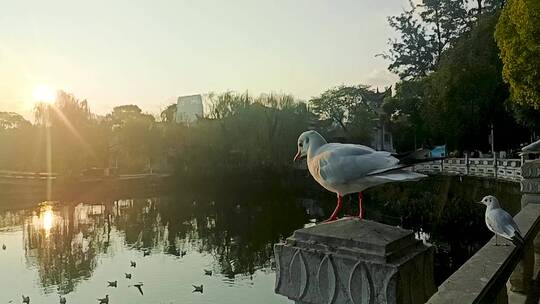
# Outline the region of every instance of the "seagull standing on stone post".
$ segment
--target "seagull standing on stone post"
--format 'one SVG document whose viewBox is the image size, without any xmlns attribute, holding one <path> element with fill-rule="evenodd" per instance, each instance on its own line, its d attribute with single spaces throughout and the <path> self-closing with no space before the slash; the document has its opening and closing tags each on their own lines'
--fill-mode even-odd
<svg viewBox="0 0 540 304">
<path fill-rule="evenodd" d="M 366 146 L 351 144 L 329 143 L 316 131 L 306 131 L 298 137 L 298 151 L 294 159 L 295 161 L 301 158 L 307 157 L 307 166 L 312 177 L 324 188 L 337 194 L 337 204 L 335 210 L 327 221 L 335 221 L 342 206 L 342 196 L 353 193 L 359 193 L 359 218 L 363 218 L 362 191 L 375 186 L 391 182 L 416 181 L 427 176 L 405 169 L 417 163 L 435 160 L 440 158 L 431 158 L 429 151 L 423 150 L 404 155 L 400 160 L 389 152 L 375 150 Z"/>
<path fill-rule="evenodd" d="M 489 230 L 495 233 L 495 246 L 498 246 L 497 240 L 497 236 L 500 236 L 510 241 L 518 247 L 524 246 L 524 240 L 518 227 L 511 215 L 501 208 L 499 202 L 496 197 L 490 195 L 485 197 L 478 203 L 487 206 L 485 214 L 485 221 Z"/>
</svg>

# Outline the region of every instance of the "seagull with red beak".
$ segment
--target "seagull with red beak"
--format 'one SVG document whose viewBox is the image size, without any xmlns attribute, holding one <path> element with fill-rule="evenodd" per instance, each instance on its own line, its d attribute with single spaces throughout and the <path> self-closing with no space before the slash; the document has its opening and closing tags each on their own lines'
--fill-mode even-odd
<svg viewBox="0 0 540 304">
<path fill-rule="evenodd" d="M 433 158 L 426 157 L 418 161 L 403 163 L 389 152 L 383 151 L 376 151 L 366 146 L 350 144 L 328 143 L 317 131 L 306 131 L 298 137 L 298 151 L 294 158 L 295 161 L 307 157 L 307 166 L 312 177 L 324 188 L 337 194 L 337 206 L 327 222 L 336 220 L 342 205 L 343 196 L 352 193 L 359 193 L 359 218 L 363 218 L 364 212 L 362 204 L 362 191 L 375 186 L 391 182 L 417 181 L 427 176 L 406 169 L 414 163 L 433 160 Z"/>
</svg>

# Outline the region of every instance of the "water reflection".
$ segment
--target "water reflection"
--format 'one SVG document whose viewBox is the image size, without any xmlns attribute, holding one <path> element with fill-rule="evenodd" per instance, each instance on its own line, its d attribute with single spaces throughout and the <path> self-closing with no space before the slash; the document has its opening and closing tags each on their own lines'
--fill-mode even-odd
<svg viewBox="0 0 540 304">
<path fill-rule="evenodd" d="M 32 282 L 35 274 L 39 287 L 33 296 L 42 298 L 41 303 L 58 303 L 57 293 L 79 298 L 79 302 L 86 302 L 84 297 L 103 297 L 106 291 L 116 300 L 120 297 L 131 303 L 169 303 L 169 299 L 181 299 L 188 302 L 223 303 L 257 302 L 262 303 L 287 303 L 285 299 L 273 294 L 273 244 L 289 236 L 296 229 L 312 225 L 333 209 L 335 197 L 318 191 L 307 198 L 289 195 L 261 199 L 260 195 L 241 197 L 228 197 L 177 195 L 136 199 L 98 199 L 88 202 L 46 202 L 30 209 L 0 212 L 0 242 L 13 238 L 8 247 L 13 270 L 23 273 L 21 280 Z M 487 193 L 499 195 L 513 213 L 519 204 L 519 189 L 511 185 L 488 185 L 475 181 L 464 183 L 451 179 L 443 178 L 410 185 L 390 185 L 366 193 L 367 218 L 415 230 L 418 237 L 436 245 L 435 271 L 438 284 L 487 241 L 490 236 L 483 224 L 482 210 L 473 208 L 470 203 Z M 125 272 L 133 272 L 135 280 L 145 280 L 144 301 L 122 287 Z M 205 285 L 205 301 L 197 300 L 191 293 L 191 284 L 208 284 L 208 293 Z M 112 291 L 105 286 L 107 280 L 113 281 L 118 279 L 120 287 Z M 345 204 L 346 213 L 355 214 L 356 203 Z M 202 268 L 214 270 L 213 277 L 204 276 Z M 129 267 L 129 260 L 138 260 L 137 270 Z M 25 264 L 16 269 L 17 261 L 22 255 Z M 17 242 L 24 245 L 20 255 L 16 252 Z M 27 283 L 13 283 L 14 289 Z M 240 288 L 242 294 L 227 288 Z M 11 299 L 0 295 L 0 302 Z M 13 282 L 0 280 L 1 284 L 8 285 Z M 6 261 L 0 261 L 0 266 L 5 266 Z"/>
<path fill-rule="evenodd" d="M 42 203 L 39 211 L 37 215 L 35 214 L 33 215 L 31 220 L 33 227 L 36 231 L 43 229 L 46 237 L 48 237 L 55 221 L 55 216 L 49 201 Z"/>
<path fill-rule="evenodd" d="M 23 237 L 26 261 L 28 267 L 36 268 L 38 273 L 41 284 L 46 292 L 52 292 L 51 286 L 57 286 L 60 293 L 65 294 L 73 291 L 77 283 L 86 278 L 90 277 L 97 264 L 96 259 L 98 253 L 102 251 L 104 236 L 99 226 L 99 221 L 90 221 L 86 220 L 93 214 L 93 206 L 54 203 L 48 202 L 42 204 L 35 210 L 31 210 L 31 215 L 25 218 L 23 228 Z"/>
<path fill-rule="evenodd" d="M 302 208 L 291 203 L 288 214 L 280 218 L 271 210 L 284 202 L 266 202 L 262 204 L 254 201 L 217 203 L 209 201 L 198 201 L 196 205 L 187 200 L 180 200 L 177 196 L 156 198 L 104 201 L 97 203 L 45 202 L 34 208 L 13 213 L 5 211 L 0 219 L 1 226 L 21 225 L 26 269 L 36 270 L 44 294 L 69 294 L 77 290 L 78 285 L 91 278 L 104 257 L 113 256 L 126 249 L 140 259 L 146 250 L 152 255 L 168 256 L 172 259 L 184 260 L 190 256 L 209 257 L 209 263 L 204 266 L 221 275 L 220 280 L 227 285 L 238 287 L 240 282 L 246 286 L 253 286 L 253 277 L 257 272 L 264 273 L 272 280 L 273 244 L 286 236 L 295 229 L 301 227 L 305 217 Z M 271 292 L 271 285 L 267 283 L 268 291 Z"/>
</svg>

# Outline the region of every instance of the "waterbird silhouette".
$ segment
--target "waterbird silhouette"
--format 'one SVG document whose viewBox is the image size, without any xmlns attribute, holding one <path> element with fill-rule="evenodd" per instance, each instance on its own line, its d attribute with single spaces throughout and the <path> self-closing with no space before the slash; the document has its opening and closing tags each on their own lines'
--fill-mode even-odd
<svg viewBox="0 0 540 304">
<path fill-rule="evenodd" d="M 27 296 L 22 295 L 22 303 L 29 304 L 30 302 L 30 298 L 31 297 Z"/>
<path fill-rule="evenodd" d="M 145 257 L 149 255 L 150 255 L 151 251 L 150 253 L 150 250 L 146 250 L 144 251 L 143 252 L 143 256 Z"/>
<path fill-rule="evenodd" d="M 180 252 L 180 256 L 183 257 L 187 254 L 187 251 L 183 250 Z"/>
<path fill-rule="evenodd" d="M 136 265 L 136 262 L 132 261 L 130 261 L 130 267 L 134 267 L 135 269 Z"/>
<path fill-rule="evenodd" d="M 125 278 L 127 279 L 131 279 L 132 277 L 132 275 L 128 273 L 125 273 Z"/>
<path fill-rule="evenodd" d="M 478 203 L 486 206 L 485 219 L 486 225 L 491 232 L 495 233 L 495 246 L 498 246 L 497 240 L 497 236 L 500 236 L 512 242 L 516 247 L 520 247 L 524 245 L 524 240 L 518 227 L 511 215 L 501 208 L 499 202 L 496 197 L 490 195 L 486 196 Z"/>
<path fill-rule="evenodd" d="M 7 250 L 5 249 L 7 248 L 5 244 L 3 244 L 2 247 L 3 250 Z"/>
<path fill-rule="evenodd" d="M 132 286 L 137 288 L 141 294 L 142 295 L 144 295 L 142 290 L 142 286 L 145 284 L 143 282 L 139 282 L 138 284 L 129 285 L 128 287 L 131 287 Z"/>
<path fill-rule="evenodd" d="M 108 287 L 117 287 L 117 280 L 113 281 L 108 281 Z"/>
<path fill-rule="evenodd" d="M 100 304 L 108 304 L 109 302 L 109 298 L 108 294 L 104 297 L 106 298 L 97 299 L 99 303 Z"/>
<path fill-rule="evenodd" d="M 313 178 L 324 188 L 337 194 L 337 203 L 334 211 L 326 222 L 335 221 L 342 206 L 343 196 L 347 194 L 358 193 L 359 211 L 358 217 L 363 219 L 363 198 L 362 191 L 375 186 L 391 182 L 416 181 L 427 176 L 405 169 L 415 164 L 441 158 L 432 158 L 429 150 L 421 150 L 405 155 L 393 155 L 389 152 L 383 151 L 377 151 L 367 146 L 351 144 L 329 143 L 316 131 L 311 130 L 303 133 L 299 136 L 297 144 L 298 150 L 293 161 L 306 157 L 309 171 Z"/>
<path fill-rule="evenodd" d="M 203 268 L 205 275 L 207 275 L 211 276 L 212 274 L 212 270 L 208 270 L 204 269 Z"/>
<path fill-rule="evenodd" d="M 200 286 L 192 285 L 194 289 L 192 292 L 198 292 L 203 293 L 203 285 L 201 284 Z"/>
<path fill-rule="evenodd" d="M 61 296 L 59 296 L 59 300 L 60 304 L 66 304 L 67 302 L 65 297 Z"/>
</svg>

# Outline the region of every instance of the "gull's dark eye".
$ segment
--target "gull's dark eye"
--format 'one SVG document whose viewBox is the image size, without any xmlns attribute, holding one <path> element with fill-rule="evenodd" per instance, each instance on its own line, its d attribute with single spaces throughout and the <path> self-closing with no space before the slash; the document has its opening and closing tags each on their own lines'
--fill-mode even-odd
<svg viewBox="0 0 540 304">
<path fill-rule="evenodd" d="M 298 147 L 303 147 L 303 143 L 300 142 L 298 145 L 300 146 Z"/>
</svg>

